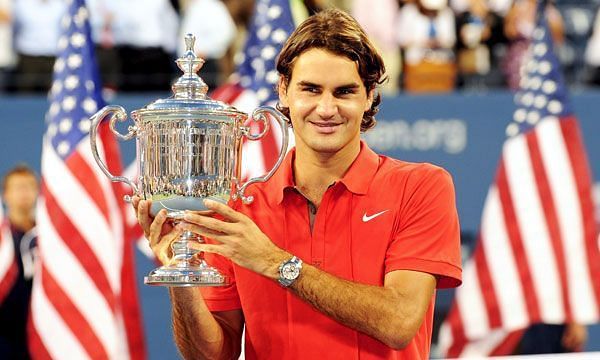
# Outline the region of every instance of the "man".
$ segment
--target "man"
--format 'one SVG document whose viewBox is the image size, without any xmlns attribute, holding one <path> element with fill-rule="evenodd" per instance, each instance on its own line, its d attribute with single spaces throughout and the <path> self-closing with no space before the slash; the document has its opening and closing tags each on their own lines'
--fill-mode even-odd
<svg viewBox="0 0 600 360">
<path fill-rule="evenodd" d="M 445 171 L 432 165 L 408 163 L 377 155 L 360 139 L 360 133 L 373 126 L 380 98 L 374 91 L 385 71 L 383 62 L 359 25 L 344 12 L 329 9 L 310 17 L 290 37 L 278 58 L 280 108 L 290 118 L 295 134 L 296 145 L 269 182 L 248 189 L 254 200 L 252 204 L 231 203 L 231 207 L 213 202 L 205 203 L 219 218 L 203 213 L 187 213 L 184 222 L 171 229 L 165 222 L 165 212 L 160 212 L 153 220 L 148 214 L 150 202 L 135 200 L 139 220 L 154 252 L 161 261 L 167 262 L 170 255 L 169 245 L 180 232 L 189 230 L 211 239 L 212 243 L 201 245 L 201 250 L 209 253 L 208 261 L 232 278 L 231 286 L 211 288 L 175 288 L 170 291 L 176 342 L 184 358 L 236 358 L 240 352 L 242 329 L 246 325 L 245 354 L 247 359 L 313 358 L 344 359 L 425 359 L 429 357 L 435 287 L 456 287 L 460 282 L 459 228 L 451 179 Z"/>
<path fill-rule="evenodd" d="M 38 193 L 38 183 L 35 173 L 28 167 L 24 165 L 18 165 L 9 171 L 5 176 L 2 183 L 2 195 L 7 211 L 7 215 L 2 224 L 0 241 L 13 248 L 14 257 L 18 270 L 16 277 L 7 284 L 8 288 L 3 299 L 0 299 L 0 353 L 4 359 L 29 359 L 26 337 L 26 328 L 32 282 L 34 253 L 36 244 L 35 229 L 35 217 L 34 210 Z"/>
</svg>

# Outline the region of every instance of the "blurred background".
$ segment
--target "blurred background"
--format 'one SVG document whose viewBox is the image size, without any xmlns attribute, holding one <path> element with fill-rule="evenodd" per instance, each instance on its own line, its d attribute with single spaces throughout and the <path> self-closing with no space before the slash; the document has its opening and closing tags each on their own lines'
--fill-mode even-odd
<svg viewBox="0 0 600 360">
<path fill-rule="evenodd" d="M 454 178 L 462 230 L 464 257 L 468 257 L 476 238 L 486 193 L 493 179 L 506 135 L 506 126 L 513 117 L 515 92 L 521 84 L 521 64 L 533 33 L 536 1 L 532 0 L 304 0 L 290 0 L 295 17 L 300 18 L 328 6 L 336 6 L 348 11 L 361 23 L 385 58 L 388 80 L 380 90 L 384 96 L 376 128 L 364 137 L 376 151 L 401 159 L 432 162 L 448 169 Z M 235 68 L 243 61 L 242 53 L 255 6 L 254 0 L 87 0 L 94 44 L 102 80 L 102 93 L 107 102 L 121 105 L 130 111 L 170 95 L 170 84 L 181 75 L 173 60 L 183 53 L 183 34 L 191 32 L 197 36 L 196 53 L 207 61 L 199 73 L 212 90 L 236 78 Z M 16 164 L 26 163 L 39 173 L 46 113 L 48 109 L 47 97 L 60 44 L 61 22 L 68 6 L 61 0 L 0 0 L 0 173 L 4 173 Z M 595 185 L 595 203 L 600 205 L 600 151 L 598 114 L 600 104 L 600 0 L 551 0 L 546 10 L 554 44 L 582 131 Z M 170 324 L 170 307 L 166 289 L 144 286 L 141 280 L 156 264 L 142 252 L 136 251 L 137 280 L 144 319 L 145 338 L 149 359 L 174 359 L 178 357 L 172 339 Z M 453 291 L 442 291 L 437 295 L 436 322 L 437 327 L 451 304 Z M 596 325 L 590 327 L 586 351 L 600 351 L 600 328 Z M 123 164 L 131 164 L 135 156 L 135 143 L 121 143 Z M 437 337 L 435 331 L 433 354 Z"/>
</svg>

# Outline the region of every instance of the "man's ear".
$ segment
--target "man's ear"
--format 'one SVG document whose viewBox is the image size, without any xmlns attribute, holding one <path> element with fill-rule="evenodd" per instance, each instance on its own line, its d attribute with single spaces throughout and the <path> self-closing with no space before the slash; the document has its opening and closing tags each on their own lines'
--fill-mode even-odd
<svg viewBox="0 0 600 360">
<path fill-rule="evenodd" d="M 279 79 L 277 89 L 278 89 L 279 101 L 280 105 L 284 107 L 288 107 L 287 86 L 287 84 L 283 76 L 280 76 Z"/>
</svg>

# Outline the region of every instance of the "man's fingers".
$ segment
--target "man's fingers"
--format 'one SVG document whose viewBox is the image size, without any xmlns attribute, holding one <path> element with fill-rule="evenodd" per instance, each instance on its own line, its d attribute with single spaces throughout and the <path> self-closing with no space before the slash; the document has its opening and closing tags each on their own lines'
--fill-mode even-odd
<svg viewBox="0 0 600 360">
<path fill-rule="evenodd" d="M 194 233 L 202 236 L 210 238 L 214 240 L 219 241 L 225 234 L 221 232 L 214 231 L 210 229 L 203 226 L 198 225 L 191 223 L 184 222 L 177 225 L 177 227 Z"/>
<path fill-rule="evenodd" d="M 239 221 L 243 219 L 244 215 L 232 209 L 227 205 L 213 200 L 205 199 L 204 204 L 208 209 L 213 211 L 218 214 L 222 215 L 226 220 L 235 221 Z"/>
<path fill-rule="evenodd" d="M 217 254 L 228 257 L 226 256 L 228 255 L 223 252 L 223 248 L 221 245 L 209 244 L 198 244 L 194 247 L 198 250 L 202 252 L 213 253 Z"/>
<path fill-rule="evenodd" d="M 146 236 L 150 235 L 149 234 L 149 229 L 152 223 L 152 219 L 149 213 L 150 206 L 152 201 L 146 200 L 140 200 L 138 204 L 137 211 L 137 215 L 138 221 L 143 229 Z"/>
<path fill-rule="evenodd" d="M 148 228 L 149 232 L 147 235 L 150 242 L 150 246 L 153 247 L 157 244 L 160 239 L 161 234 L 163 225 L 165 222 L 167 217 L 166 214 L 166 210 L 162 209 L 157 215 L 152 222 Z"/>
<path fill-rule="evenodd" d="M 231 233 L 234 228 L 234 224 L 217 219 L 211 216 L 202 215 L 195 213 L 186 213 L 184 216 L 184 220 L 189 224 L 197 225 L 204 228 L 220 233 Z"/>
</svg>

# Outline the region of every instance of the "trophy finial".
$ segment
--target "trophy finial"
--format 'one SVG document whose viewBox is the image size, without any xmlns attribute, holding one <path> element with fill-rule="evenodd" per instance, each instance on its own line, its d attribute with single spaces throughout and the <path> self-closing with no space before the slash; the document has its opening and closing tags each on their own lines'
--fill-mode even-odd
<svg viewBox="0 0 600 360">
<path fill-rule="evenodd" d="M 195 99 L 198 98 L 202 99 L 205 98 L 209 88 L 197 73 L 203 65 L 205 61 L 201 58 L 197 57 L 195 53 L 194 48 L 196 38 L 192 33 L 187 33 L 184 38 L 186 49 L 184 55 L 176 60 L 177 65 L 183 74 L 172 87 L 176 99 L 177 98 Z"/>
<path fill-rule="evenodd" d="M 186 47 L 186 55 L 190 52 L 194 52 L 195 37 L 193 34 L 189 33 L 185 35 L 185 39 L 184 39 Z"/>
</svg>

